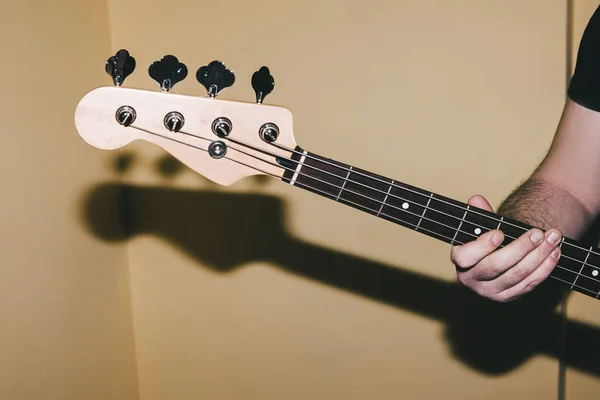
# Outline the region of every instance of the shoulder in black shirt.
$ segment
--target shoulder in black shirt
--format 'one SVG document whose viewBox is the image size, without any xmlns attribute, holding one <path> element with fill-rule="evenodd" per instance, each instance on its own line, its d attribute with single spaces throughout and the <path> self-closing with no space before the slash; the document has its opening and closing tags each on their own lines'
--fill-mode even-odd
<svg viewBox="0 0 600 400">
<path fill-rule="evenodd" d="M 600 7 L 598 7 L 590 19 L 583 34 L 578 51 L 575 70 L 568 89 L 568 95 L 570 99 L 584 107 L 596 111 L 600 111 Z"/>
</svg>

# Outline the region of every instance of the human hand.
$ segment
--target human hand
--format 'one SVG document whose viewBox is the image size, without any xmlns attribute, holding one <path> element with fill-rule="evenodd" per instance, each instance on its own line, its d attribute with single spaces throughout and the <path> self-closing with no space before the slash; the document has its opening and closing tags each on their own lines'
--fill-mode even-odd
<svg viewBox="0 0 600 400">
<path fill-rule="evenodd" d="M 504 234 L 499 230 L 492 230 L 482 235 L 474 241 L 458 246 L 453 246 L 451 252 L 451 260 L 457 268 L 457 276 L 460 283 L 469 288 L 483 297 L 500 302 L 508 302 L 516 299 L 531 291 L 548 277 L 560 258 L 560 247 L 557 247 L 562 237 L 562 233 L 556 229 L 550 229 L 545 232 L 536 228 L 526 232 L 505 247 L 497 249 L 504 239 Z M 490 211 L 493 209 L 483 196 L 474 196 L 469 199 L 468 204 Z"/>
</svg>

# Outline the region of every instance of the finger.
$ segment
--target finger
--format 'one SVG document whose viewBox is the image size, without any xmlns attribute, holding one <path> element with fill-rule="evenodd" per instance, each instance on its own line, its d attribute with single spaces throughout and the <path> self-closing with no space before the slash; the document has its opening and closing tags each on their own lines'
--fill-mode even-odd
<svg viewBox="0 0 600 400">
<path fill-rule="evenodd" d="M 496 300 L 499 301 L 506 302 L 514 300 L 530 292 L 537 287 L 537 286 L 548 278 L 556 266 L 561 254 L 561 250 L 558 246 L 552 252 L 537 269 L 518 284 L 501 292 L 496 296 Z"/>
<path fill-rule="evenodd" d="M 502 231 L 496 230 L 492 230 L 482 235 L 474 241 L 469 242 L 460 246 L 453 247 L 451 251 L 451 260 L 459 269 L 466 270 L 478 264 L 483 259 L 495 250 L 504 241 L 504 235 Z"/>
<path fill-rule="evenodd" d="M 470 197 L 467 203 L 468 204 L 472 206 L 476 207 L 489 211 L 493 211 L 491 206 L 489 203 L 483 196 L 479 195 L 475 195 Z"/>
<path fill-rule="evenodd" d="M 486 198 L 480 195 L 475 195 L 471 197 L 470 197 L 467 203 L 470 205 L 489 211 L 493 211 L 493 210 Z"/>
<path fill-rule="evenodd" d="M 523 260 L 510 269 L 495 280 L 496 292 L 502 292 L 518 284 L 529 277 L 533 273 L 541 266 L 560 242 L 562 235 L 558 230 L 553 229 L 546 232 L 544 241 L 531 252 L 524 257 Z"/>
<path fill-rule="evenodd" d="M 539 245 L 544 241 L 544 233 L 539 229 L 533 228 L 502 249 L 495 252 L 481 261 L 481 264 L 469 271 L 472 279 L 479 281 L 489 281 L 495 279 L 499 276 L 518 263 Z"/>
</svg>

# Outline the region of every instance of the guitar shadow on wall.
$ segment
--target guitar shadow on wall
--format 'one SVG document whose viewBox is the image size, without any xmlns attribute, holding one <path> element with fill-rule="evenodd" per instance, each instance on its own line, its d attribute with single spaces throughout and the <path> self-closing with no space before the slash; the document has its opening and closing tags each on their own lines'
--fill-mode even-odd
<svg viewBox="0 0 600 400">
<path fill-rule="evenodd" d="M 259 194 L 240 194 L 138 186 L 109 183 L 94 188 L 89 194 L 83 210 L 84 222 L 92 233 L 106 241 L 124 241 L 139 234 L 149 234 L 164 238 L 214 270 L 225 273 L 251 262 L 262 261 L 268 262 L 288 272 L 312 279 L 446 324 L 445 337 L 454 356 L 472 368 L 486 374 L 495 375 L 512 371 L 534 356 L 540 355 L 563 360 L 570 368 L 600 377 L 600 328 L 574 321 L 565 321 L 555 310 L 564 295 L 563 286 L 549 279 L 529 295 L 510 303 L 501 304 L 483 299 L 457 283 L 451 283 L 305 242 L 289 235 L 285 226 L 285 206 L 281 198 Z M 159 163 L 161 173 L 167 177 L 176 174 L 182 166 L 168 156 Z M 117 161 L 118 168 L 128 169 L 132 161 L 124 156 Z M 223 251 L 222 243 L 236 243 L 235 251 Z M 116 219 L 123 222 L 122 229 L 113 225 Z"/>
</svg>

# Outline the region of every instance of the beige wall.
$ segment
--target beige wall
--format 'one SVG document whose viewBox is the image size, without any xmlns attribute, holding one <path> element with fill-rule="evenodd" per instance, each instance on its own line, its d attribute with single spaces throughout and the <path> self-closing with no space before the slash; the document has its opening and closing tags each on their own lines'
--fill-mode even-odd
<svg viewBox="0 0 600 400">
<path fill-rule="evenodd" d="M 137 142 L 121 152 L 101 152 L 86 145 L 75 133 L 71 119 L 77 101 L 90 88 L 111 83 L 101 68 L 108 55 L 125 46 L 138 59 L 138 69 L 125 85 L 157 90 L 147 74 L 147 64 L 171 52 L 190 67 L 190 75 L 175 91 L 203 95 L 203 88 L 193 79 L 196 68 L 216 58 L 225 61 L 237 74 L 237 83 L 221 97 L 252 101 L 250 75 L 266 63 L 275 74 L 276 90 L 266 101 L 287 107 L 294 113 L 296 141 L 309 150 L 462 200 L 479 191 L 496 204 L 535 167 L 549 146 L 564 100 L 567 8 L 563 0 L 451 1 L 376 0 L 369 3 L 313 0 L 293 3 L 270 1 L 201 2 L 186 0 L 167 5 L 133 0 L 81 2 L 62 0 L 51 3 L 15 2 L 0 12 L 5 83 L 2 114 L 10 129 L 3 135 L 1 165 L 19 170 L 5 175 L 2 211 L 0 302 L 0 397 L 10 399 L 237 399 L 556 398 L 561 336 L 554 301 L 535 303 L 545 292 L 512 306 L 513 317 L 456 286 L 446 245 L 278 182 L 251 179 L 227 188 L 218 187 L 183 168 L 154 146 Z M 568 302 L 569 345 L 577 344 L 582 355 L 567 360 L 567 399 L 594 398 L 600 394 L 600 369 L 589 356 L 600 325 L 594 300 L 574 293 Z M 126 242 L 119 228 L 117 181 L 128 181 L 126 222 L 135 236 Z M 577 40 L 596 4 L 590 1 L 574 0 L 573 38 Z"/>
<path fill-rule="evenodd" d="M 557 388 L 559 341 L 544 346 L 539 338 L 559 332 L 553 304 L 517 304 L 518 318 L 512 319 L 456 286 L 446 245 L 275 181 L 247 180 L 227 189 L 218 187 L 172 162 L 160 149 L 139 142 L 128 148 L 131 211 L 135 236 L 129 249 L 140 392 L 143 399 L 184 398 L 254 399 L 539 398 L 555 398 Z M 384 1 L 361 2 L 309 0 L 302 2 L 253 1 L 205 2 L 181 0 L 170 8 L 137 0 L 109 1 L 113 51 L 125 46 L 136 55 L 141 67 L 128 85 L 157 90 L 145 71 L 149 63 L 170 52 L 189 65 L 191 74 L 175 91 L 203 95 L 203 88 L 193 79 L 196 68 L 216 58 L 225 61 L 237 74 L 237 83 L 221 97 L 252 101 L 250 76 L 259 65 L 267 64 L 275 74 L 276 90 L 266 101 L 290 108 L 294 114 L 296 140 L 309 150 L 463 200 L 480 191 L 495 205 L 538 164 L 551 141 L 564 101 L 567 8 L 563 0 L 457 1 Z M 571 370 L 570 398 L 600 392 L 594 384 L 599 373 Z M 275 241 L 280 247 L 264 248 Z"/>
<path fill-rule="evenodd" d="M 116 178 L 107 155 L 95 151 L 81 141 L 72 125 L 74 109 L 81 96 L 92 87 L 106 83 L 102 70 L 109 48 L 107 8 L 104 1 L 57 0 L 52 2 L 16 1 L 3 3 L 0 14 L 0 35 L 2 88 L 0 165 L 2 170 L 0 225 L 0 398 L 8 400 L 83 400 L 138 399 L 130 304 L 130 285 L 126 262 L 126 250 L 122 244 L 105 243 L 92 236 L 85 227 L 81 209 L 88 190 L 97 185 Z M 108 228 L 118 226 L 117 215 L 105 220 Z"/>
</svg>

